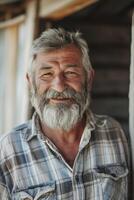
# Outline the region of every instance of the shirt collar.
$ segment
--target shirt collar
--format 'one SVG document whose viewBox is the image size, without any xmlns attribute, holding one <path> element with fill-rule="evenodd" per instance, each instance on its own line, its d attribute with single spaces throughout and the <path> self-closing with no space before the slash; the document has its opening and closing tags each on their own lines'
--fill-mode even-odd
<svg viewBox="0 0 134 200">
<path fill-rule="evenodd" d="M 84 138 L 84 135 L 88 135 L 88 138 L 91 138 L 89 137 L 91 136 L 86 133 L 88 129 L 88 131 L 89 133 L 89 130 L 92 131 L 97 127 L 95 126 L 102 126 L 104 125 L 104 121 L 99 120 L 99 118 L 95 117 L 97 116 L 93 114 L 91 110 L 90 109 L 87 113 L 87 119 L 86 126 L 84 130 L 82 138 Z M 31 131 L 27 131 L 26 136 L 26 140 L 29 141 L 34 137 L 38 135 L 42 136 L 40 135 L 43 135 L 41 133 L 41 129 L 40 127 L 38 114 L 35 112 L 33 115 L 31 122 Z M 86 137 L 87 139 L 87 136 Z"/>
<path fill-rule="evenodd" d="M 87 120 L 85 128 L 82 135 L 79 147 L 79 151 L 81 151 L 81 149 L 83 149 L 89 142 L 91 137 L 91 133 L 94 134 L 96 133 L 92 131 L 96 129 L 96 128 L 100 128 L 104 126 L 106 122 L 105 117 L 104 117 L 101 115 L 97 115 L 93 114 L 91 110 L 90 109 L 87 113 Z"/>
<path fill-rule="evenodd" d="M 40 134 L 40 131 L 39 118 L 36 112 L 33 114 L 33 116 L 31 122 L 31 130 L 27 132 L 26 136 L 26 140 L 29 141 L 34 137 Z"/>
</svg>

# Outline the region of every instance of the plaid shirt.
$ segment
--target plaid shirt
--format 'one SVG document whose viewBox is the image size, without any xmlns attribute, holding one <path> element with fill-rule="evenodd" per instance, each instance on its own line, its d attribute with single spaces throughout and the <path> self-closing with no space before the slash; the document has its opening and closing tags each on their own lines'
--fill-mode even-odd
<svg viewBox="0 0 134 200">
<path fill-rule="evenodd" d="M 38 125 L 37 115 L 35 114 L 31 121 L 16 128 L 10 133 L 1 138 L 0 145 L 0 199 L 5 200 L 9 199 L 14 200 L 124 200 L 128 199 L 128 149 L 127 142 L 124 136 L 124 134 L 118 122 L 109 117 L 90 114 L 90 120 L 88 120 L 81 139 L 79 150 L 74 163 L 73 168 L 70 167 L 59 152 L 55 145 L 45 137 L 43 137 Z"/>
</svg>

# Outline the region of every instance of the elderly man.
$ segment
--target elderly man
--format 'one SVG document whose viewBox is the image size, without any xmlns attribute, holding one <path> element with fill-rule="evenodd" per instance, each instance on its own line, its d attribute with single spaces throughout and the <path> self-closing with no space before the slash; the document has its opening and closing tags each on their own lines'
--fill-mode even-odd
<svg viewBox="0 0 134 200">
<path fill-rule="evenodd" d="M 124 200 L 128 199 L 128 178 L 129 158 L 127 142 L 124 134 L 118 122 L 109 117 L 94 115 L 90 109 L 90 93 L 94 71 L 92 69 L 88 54 L 88 48 L 85 41 L 78 32 L 74 33 L 68 32 L 62 29 L 50 29 L 42 33 L 41 37 L 34 41 L 32 51 L 32 61 L 27 75 L 31 96 L 31 101 L 35 111 L 31 121 L 17 127 L 9 134 L 5 135 L 0 142 L 0 199 L 3 200 L 9 199 L 14 200 L 92 200 Z"/>
</svg>

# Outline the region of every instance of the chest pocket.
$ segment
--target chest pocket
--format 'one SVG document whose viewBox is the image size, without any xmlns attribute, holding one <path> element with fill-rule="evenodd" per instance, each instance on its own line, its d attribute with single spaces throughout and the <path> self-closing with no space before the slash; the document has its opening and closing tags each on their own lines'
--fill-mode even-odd
<svg viewBox="0 0 134 200">
<path fill-rule="evenodd" d="M 14 200 L 56 200 L 55 185 L 55 183 L 54 183 L 52 184 L 51 184 L 43 186 L 34 186 L 30 188 L 26 189 L 22 191 L 17 191 L 14 193 L 13 194 L 11 199 Z"/>
<path fill-rule="evenodd" d="M 100 180 L 104 200 L 120 199 L 124 200 L 127 199 L 127 190 L 128 185 L 127 181 L 128 177 L 128 170 L 125 166 L 121 165 L 108 165 L 106 166 L 101 166 L 97 168 L 96 173 L 97 176 Z"/>
</svg>

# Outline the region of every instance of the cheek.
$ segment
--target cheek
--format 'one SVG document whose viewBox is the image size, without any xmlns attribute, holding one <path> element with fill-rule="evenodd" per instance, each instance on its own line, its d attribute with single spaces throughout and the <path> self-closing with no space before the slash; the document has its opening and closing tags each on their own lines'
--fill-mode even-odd
<svg viewBox="0 0 134 200">
<path fill-rule="evenodd" d="M 82 88 L 82 84 L 81 83 L 77 83 L 77 85 L 74 85 L 74 89 L 78 92 L 81 92 Z"/>
<path fill-rule="evenodd" d="M 76 92 L 81 93 L 82 89 L 82 86 L 78 84 L 79 85 L 72 84 L 68 84 L 67 88 L 69 89 L 69 88 L 74 90 Z"/>
<path fill-rule="evenodd" d="M 50 85 L 48 82 L 43 83 L 45 82 L 41 80 L 38 80 L 36 83 L 37 90 L 37 94 L 40 95 L 41 95 L 49 89 Z"/>
<path fill-rule="evenodd" d="M 73 80 L 68 82 L 68 86 L 73 88 L 75 91 L 80 92 L 81 92 L 81 91 L 83 87 L 84 84 L 85 86 L 85 80 L 77 79 L 78 80 Z"/>
</svg>

